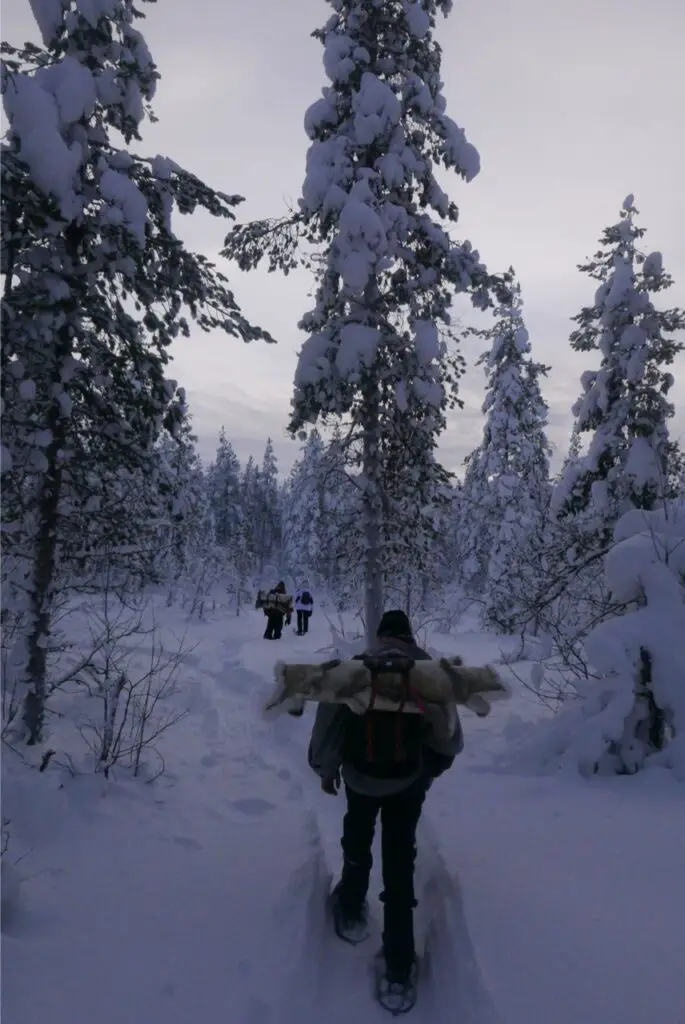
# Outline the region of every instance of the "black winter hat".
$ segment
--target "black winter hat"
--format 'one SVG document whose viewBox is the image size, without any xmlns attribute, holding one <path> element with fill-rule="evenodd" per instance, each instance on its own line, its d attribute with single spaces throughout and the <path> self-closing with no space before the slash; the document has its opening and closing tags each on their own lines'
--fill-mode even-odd
<svg viewBox="0 0 685 1024">
<path fill-rule="evenodd" d="M 406 637 L 413 638 L 412 628 L 408 618 L 404 611 L 400 609 L 385 611 L 377 628 L 377 637 L 386 636 L 399 638 Z"/>
</svg>

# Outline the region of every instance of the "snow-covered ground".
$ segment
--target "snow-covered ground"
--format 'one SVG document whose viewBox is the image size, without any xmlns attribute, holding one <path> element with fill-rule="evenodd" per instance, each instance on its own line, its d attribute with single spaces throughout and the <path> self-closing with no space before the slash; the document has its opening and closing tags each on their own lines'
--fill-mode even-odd
<svg viewBox="0 0 685 1024">
<path fill-rule="evenodd" d="M 52 768 L 41 775 L 18 768 L 12 753 L 5 754 L 3 817 L 12 823 L 6 882 L 21 876 L 19 892 L 10 894 L 3 918 L 3 1011 L 6 1024 L 189 1024 L 196 1021 L 230 1024 L 360 1024 L 389 1019 L 370 999 L 366 970 L 373 943 L 350 949 L 327 934 L 322 897 L 338 865 L 343 798 L 325 797 L 305 764 L 310 717 L 263 722 L 259 710 L 276 657 L 316 661 L 331 641 L 326 619 L 315 614 L 309 637 L 298 638 L 287 629 L 280 644 L 262 641 L 263 618 L 255 613 L 188 624 L 173 608 L 165 611 L 167 632 L 187 632 L 194 649 L 184 663 L 182 692 L 174 699 L 191 713 L 163 738 L 167 770 L 152 785 L 117 772 L 108 782 L 100 775 L 67 776 Z M 429 794 L 419 836 L 417 920 L 428 951 L 426 981 L 410 1020 L 434 1024 L 677 1024 L 685 1022 L 684 929 L 685 807 L 682 788 L 658 769 L 632 778 L 594 780 L 517 774 L 499 767 L 509 723 L 541 714 L 525 688 L 483 720 L 464 714 L 467 749 Z M 500 656 L 499 639 L 466 629 L 429 638 L 429 647 L 479 664 Z"/>
</svg>

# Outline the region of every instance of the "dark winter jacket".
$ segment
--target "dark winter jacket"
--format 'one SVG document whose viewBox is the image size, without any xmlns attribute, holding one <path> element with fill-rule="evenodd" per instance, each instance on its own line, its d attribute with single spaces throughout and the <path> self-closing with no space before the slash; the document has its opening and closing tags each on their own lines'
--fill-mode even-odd
<svg viewBox="0 0 685 1024">
<path fill-rule="evenodd" d="M 449 713 L 444 706 L 426 703 L 423 722 L 424 732 L 422 751 L 422 762 L 417 772 L 401 779 L 383 779 L 367 775 L 343 760 L 342 753 L 347 725 L 353 720 L 354 714 L 346 705 L 320 703 L 317 708 L 308 754 L 310 767 L 322 778 L 332 777 L 339 769 L 346 784 L 357 792 L 371 796 L 388 796 L 408 788 L 423 776 L 428 787 L 431 781 L 452 765 L 455 757 L 463 748 L 463 735 L 458 715 L 454 712 L 454 720 L 450 723 Z M 398 638 L 382 637 L 363 654 L 356 656 L 360 660 L 370 654 L 378 654 L 387 649 L 401 650 L 415 661 L 430 660 L 430 656 L 409 637 Z"/>
</svg>

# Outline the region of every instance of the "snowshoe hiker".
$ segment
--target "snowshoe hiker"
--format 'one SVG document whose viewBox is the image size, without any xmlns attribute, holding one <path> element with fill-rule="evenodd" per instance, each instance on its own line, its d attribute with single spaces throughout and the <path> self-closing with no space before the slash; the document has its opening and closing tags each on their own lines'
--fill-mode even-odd
<svg viewBox="0 0 685 1024">
<path fill-rule="evenodd" d="M 313 610 L 313 597 L 309 581 L 305 579 L 295 595 L 295 607 L 297 619 L 297 627 L 296 632 L 298 636 L 304 636 L 308 631 L 309 623 Z"/>
<path fill-rule="evenodd" d="M 416 961 L 414 932 L 416 831 L 426 794 L 434 779 L 450 767 L 463 746 L 461 723 L 442 706 L 424 703 L 421 714 L 370 710 L 358 716 L 344 705 L 322 704 L 318 706 L 309 749 L 309 764 L 321 778 L 322 790 L 334 796 L 343 780 L 347 803 L 342 835 L 343 864 L 341 877 L 331 896 L 336 933 L 346 941 L 357 942 L 367 936 L 367 896 L 372 859 L 372 845 L 377 817 L 380 812 L 383 890 L 383 945 L 376 964 L 377 996 L 384 1007 L 396 1013 L 410 1009 L 416 998 Z M 430 660 L 430 656 L 416 645 L 407 616 L 400 610 L 385 612 L 377 629 L 377 643 L 358 657 L 370 667 Z"/>
<path fill-rule="evenodd" d="M 263 639 L 280 639 L 282 635 L 284 617 L 288 626 L 290 625 L 293 611 L 292 599 L 286 592 L 285 582 L 280 581 L 266 596 L 263 606 L 267 621 Z"/>
</svg>

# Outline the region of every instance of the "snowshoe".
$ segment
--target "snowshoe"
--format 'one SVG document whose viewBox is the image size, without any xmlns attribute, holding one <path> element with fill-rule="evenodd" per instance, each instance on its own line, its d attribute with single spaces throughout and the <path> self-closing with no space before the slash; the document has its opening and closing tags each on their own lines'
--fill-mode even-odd
<svg viewBox="0 0 685 1024">
<path fill-rule="evenodd" d="M 370 934 L 368 919 L 368 905 L 366 900 L 358 910 L 347 907 L 340 897 L 339 893 L 334 889 L 330 896 L 330 906 L 336 935 L 344 941 L 352 945 L 357 945 L 367 939 Z"/>
<path fill-rule="evenodd" d="M 400 974 L 393 972 L 388 969 L 382 949 L 376 956 L 374 962 L 374 994 L 380 1005 L 394 1016 L 400 1015 L 408 1012 L 415 1006 L 417 996 L 418 964 L 416 958 L 409 972 Z"/>
</svg>

